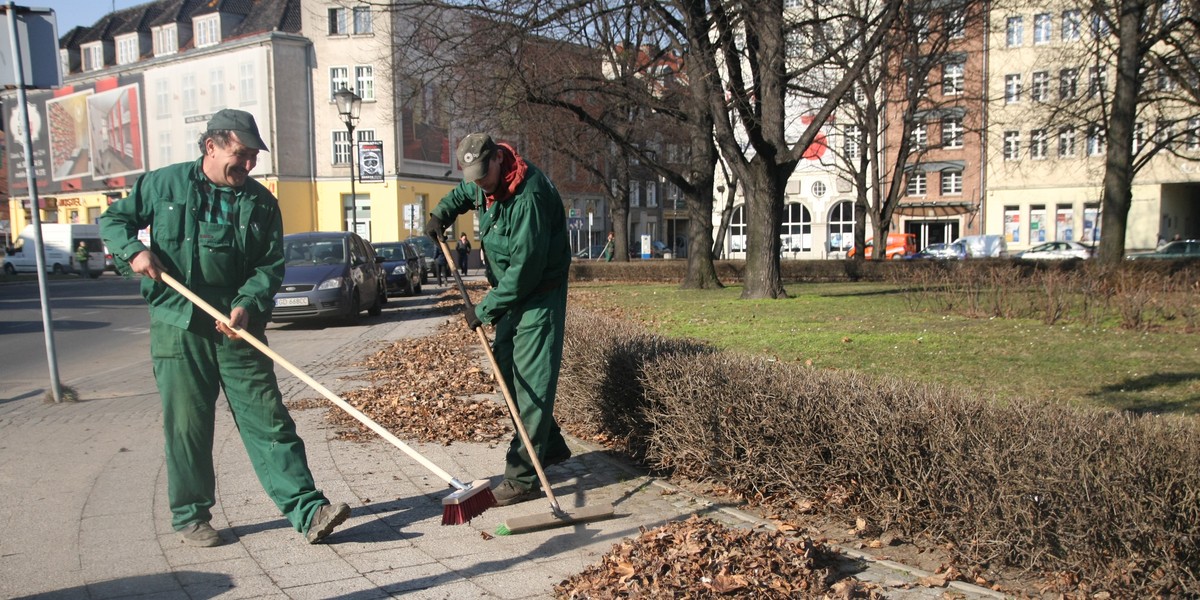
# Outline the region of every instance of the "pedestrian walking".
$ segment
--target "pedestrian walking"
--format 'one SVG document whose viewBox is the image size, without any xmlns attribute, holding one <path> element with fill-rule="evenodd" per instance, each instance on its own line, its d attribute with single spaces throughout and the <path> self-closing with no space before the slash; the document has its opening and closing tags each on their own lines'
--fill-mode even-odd
<svg viewBox="0 0 1200 600">
<path fill-rule="evenodd" d="M 471 245 L 465 233 L 461 233 L 456 247 L 457 261 L 461 274 L 465 277 L 468 273 L 468 261 Z"/>
<path fill-rule="evenodd" d="M 557 189 L 543 172 L 520 156 L 510 144 L 494 142 L 489 134 L 475 133 L 466 136 L 456 148 L 464 179 L 433 208 L 426 232 L 438 236 L 457 216 L 475 208 L 479 213 L 481 247 L 486 249 L 485 274 L 492 288 L 466 319 L 472 330 L 486 323 L 496 326 L 492 350 L 506 383 L 513 393 L 520 417 L 543 465 L 549 466 L 566 460 L 572 455 L 552 414 L 562 356 L 567 296 L 567 276 L 571 258 L 563 204 Z M 504 481 L 492 491 L 502 507 L 539 496 L 537 474 L 520 438 L 514 435 L 507 452 Z"/>
<path fill-rule="evenodd" d="M 271 360 L 238 337 L 242 329 L 262 340 L 284 272 L 282 220 L 277 199 L 260 183 L 248 177 L 260 151 L 267 151 L 252 114 L 227 108 L 213 115 L 199 141 L 200 159 L 152 170 L 139 178 L 128 196 L 112 204 L 100 219 L 102 236 L 121 271 L 142 274 L 141 291 L 149 306 L 151 320 L 150 349 L 156 382 L 162 400 L 169 504 L 173 526 L 185 543 L 196 546 L 217 546 L 222 540 L 210 524 L 215 498 L 213 447 L 216 400 L 222 388 L 261 486 L 295 529 L 311 543 L 320 542 L 351 514 L 346 503 L 333 504 L 316 488 L 307 460 L 304 445 L 283 402 Z M 161 280 L 167 272 L 230 318 L 232 328 L 214 320 Z M 138 240 L 138 231 L 151 225 L 149 247 Z"/>
<path fill-rule="evenodd" d="M 612 262 L 615 251 L 615 233 L 609 230 L 606 243 L 602 250 L 601 256 L 604 258 L 605 262 Z M 601 257 L 597 257 L 598 260 Z"/>
<path fill-rule="evenodd" d="M 443 286 L 452 275 L 450 272 L 447 259 L 442 250 L 442 245 L 439 243 L 435 249 L 434 270 L 438 285 Z M 439 239 L 445 242 L 445 236 L 440 236 Z"/>
<path fill-rule="evenodd" d="M 75 257 L 81 278 L 90 278 L 90 272 L 88 266 L 90 258 L 90 254 L 86 246 L 85 241 L 81 240 L 75 250 Z"/>
</svg>

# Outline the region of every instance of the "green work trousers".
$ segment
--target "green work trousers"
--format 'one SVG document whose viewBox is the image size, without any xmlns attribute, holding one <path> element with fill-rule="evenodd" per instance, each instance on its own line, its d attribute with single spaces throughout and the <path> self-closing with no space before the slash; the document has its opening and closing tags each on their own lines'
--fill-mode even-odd
<svg viewBox="0 0 1200 600">
<path fill-rule="evenodd" d="M 564 283 L 555 289 L 534 295 L 497 321 L 493 352 L 503 377 L 511 392 L 523 423 L 540 460 L 566 454 L 569 450 L 553 415 L 558 377 L 562 359 L 568 285 Z M 524 489 L 538 488 L 537 475 L 518 433 L 514 437 L 507 452 L 505 478 Z"/>
<path fill-rule="evenodd" d="M 178 530 L 191 523 L 209 521 L 215 500 L 215 481 L 213 450 L 215 409 L 219 391 L 224 391 L 236 425 L 261 485 L 296 530 L 305 533 L 313 513 L 329 500 L 316 488 L 307 461 L 304 445 L 283 402 L 271 360 L 245 341 L 233 341 L 216 331 L 212 319 L 196 315 L 187 330 L 156 321 L 151 323 L 151 353 L 156 381 L 162 400 L 169 501 L 174 529 Z M 266 343 L 262 325 L 248 327 L 254 336 Z"/>
</svg>

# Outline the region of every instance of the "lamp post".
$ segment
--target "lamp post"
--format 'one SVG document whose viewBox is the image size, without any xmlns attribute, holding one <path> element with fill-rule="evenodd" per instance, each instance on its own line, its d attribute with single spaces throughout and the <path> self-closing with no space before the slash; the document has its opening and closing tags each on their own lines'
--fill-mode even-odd
<svg viewBox="0 0 1200 600">
<path fill-rule="evenodd" d="M 338 112 L 347 129 L 347 137 L 350 148 L 351 175 L 350 180 L 351 185 L 352 217 L 350 231 L 357 232 L 357 198 L 355 188 L 355 161 L 354 148 L 356 144 L 353 138 L 355 125 L 359 119 L 362 98 L 344 87 L 334 94 Z"/>
</svg>

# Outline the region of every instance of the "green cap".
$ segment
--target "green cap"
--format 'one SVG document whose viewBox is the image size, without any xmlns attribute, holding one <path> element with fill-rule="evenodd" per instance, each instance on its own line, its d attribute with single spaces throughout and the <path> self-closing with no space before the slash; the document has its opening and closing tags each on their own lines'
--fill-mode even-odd
<svg viewBox="0 0 1200 600">
<path fill-rule="evenodd" d="M 260 150 L 269 151 L 266 145 L 260 136 L 254 117 L 250 113 L 235 109 L 222 109 L 213 115 L 208 122 L 207 131 L 229 131 L 234 132 L 241 143 L 250 148 Z"/>
<path fill-rule="evenodd" d="M 487 174 L 487 166 L 497 146 L 490 136 L 484 133 L 472 133 L 462 139 L 457 150 L 457 157 L 463 172 L 463 180 L 473 182 L 481 179 Z"/>
</svg>

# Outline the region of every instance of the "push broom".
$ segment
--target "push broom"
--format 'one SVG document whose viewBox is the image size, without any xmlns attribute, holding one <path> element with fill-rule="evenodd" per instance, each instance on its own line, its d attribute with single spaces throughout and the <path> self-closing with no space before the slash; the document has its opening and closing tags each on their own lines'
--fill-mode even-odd
<svg viewBox="0 0 1200 600">
<path fill-rule="evenodd" d="M 475 329 L 498 382 L 518 434 L 534 467 L 542 487 L 550 504 L 550 515 L 532 515 L 508 519 L 495 530 L 496 535 L 507 535 L 607 519 L 614 517 L 614 510 L 611 504 L 589 507 L 580 507 L 567 511 L 563 510 L 554 495 L 540 460 L 530 439 L 500 368 L 491 349 L 490 343 L 482 327 Z M 456 282 L 464 303 L 464 309 L 468 315 L 474 312 L 474 307 L 470 299 L 463 281 L 445 242 L 437 236 L 431 236 L 440 246 Z"/>
<path fill-rule="evenodd" d="M 443 499 L 442 525 L 465 523 L 497 504 L 486 479 L 477 480 L 468 485 L 455 478 L 403 442 L 390 432 L 303 372 L 244 329 L 236 330 L 240 337 L 324 396 L 340 408 L 404 452 L 453 487 L 455 491 Z M 162 280 L 222 324 L 230 326 L 230 319 L 217 310 L 170 275 L 163 272 Z"/>
</svg>

